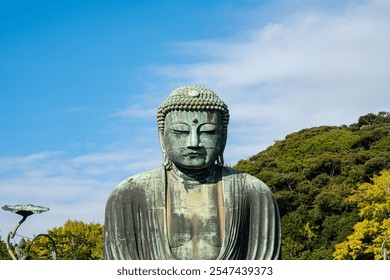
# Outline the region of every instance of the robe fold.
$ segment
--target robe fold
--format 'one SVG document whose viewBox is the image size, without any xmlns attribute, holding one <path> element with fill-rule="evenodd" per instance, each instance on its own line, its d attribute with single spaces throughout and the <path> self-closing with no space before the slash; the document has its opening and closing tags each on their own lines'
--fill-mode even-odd
<svg viewBox="0 0 390 280">
<path fill-rule="evenodd" d="M 163 166 L 128 178 L 118 185 L 111 194 L 107 202 L 105 216 L 104 255 L 106 259 L 151 260 L 170 260 L 175 259 L 170 249 L 168 238 L 166 216 L 166 174 Z M 277 204 L 271 191 L 263 182 L 250 175 L 236 171 L 228 167 L 222 167 L 222 181 L 224 232 L 221 250 L 217 259 L 224 260 L 253 260 L 280 259 L 281 238 L 280 219 Z"/>
</svg>

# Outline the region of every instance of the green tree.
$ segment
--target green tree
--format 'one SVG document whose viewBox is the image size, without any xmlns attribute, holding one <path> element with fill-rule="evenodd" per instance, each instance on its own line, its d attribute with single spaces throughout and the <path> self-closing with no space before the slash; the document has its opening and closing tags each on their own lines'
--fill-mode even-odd
<svg viewBox="0 0 390 280">
<path fill-rule="evenodd" d="M 8 252 L 6 244 L 1 238 L 1 235 L 0 237 L 0 260 L 8 260 L 12 259 Z"/>
<path fill-rule="evenodd" d="M 336 249 L 333 255 L 335 259 L 381 259 L 380 249 L 383 241 L 386 237 L 390 235 L 390 170 L 385 170 L 379 175 L 374 176 L 372 183 L 365 183 L 360 185 L 347 199 L 348 202 L 356 204 L 359 210 L 359 215 L 362 220 L 355 224 L 353 233 L 347 237 L 347 240 L 336 245 Z"/>
<path fill-rule="evenodd" d="M 55 242 L 57 250 L 57 258 L 65 260 L 98 260 L 103 259 L 103 226 L 98 223 L 91 223 L 87 224 L 81 221 L 73 220 L 68 220 L 63 226 L 49 230 L 48 234 Z M 51 242 L 48 238 L 42 237 L 35 241 L 31 248 L 30 253 L 32 259 L 51 259 L 51 254 L 50 250 L 51 246 Z"/>
</svg>

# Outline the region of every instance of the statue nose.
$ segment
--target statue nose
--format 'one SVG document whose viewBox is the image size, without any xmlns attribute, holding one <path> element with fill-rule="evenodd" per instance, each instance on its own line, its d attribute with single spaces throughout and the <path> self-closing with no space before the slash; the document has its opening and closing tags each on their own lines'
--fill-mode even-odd
<svg viewBox="0 0 390 280">
<path fill-rule="evenodd" d="M 198 133 L 196 132 L 198 131 L 191 131 L 191 133 L 190 133 L 187 145 L 187 147 L 199 147 L 201 145 Z"/>
</svg>

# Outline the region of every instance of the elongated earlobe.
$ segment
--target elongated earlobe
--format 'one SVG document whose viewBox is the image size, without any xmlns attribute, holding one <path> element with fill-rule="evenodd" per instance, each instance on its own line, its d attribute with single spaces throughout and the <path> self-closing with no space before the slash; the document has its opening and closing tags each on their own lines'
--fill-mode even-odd
<svg viewBox="0 0 390 280">
<path fill-rule="evenodd" d="M 169 157 L 166 152 L 163 152 L 163 161 L 162 163 L 164 167 L 165 165 L 166 170 L 171 170 L 172 168 L 172 162 L 170 158 Z"/>
<path fill-rule="evenodd" d="M 222 143 L 221 148 L 220 146 L 219 154 L 217 158 L 216 163 L 218 166 L 223 167 L 224 165 L 224 159 L 223 155 L 227 140 L 227 132 L 226 130 L 223 134 Z"/>
<path fill-rule="evenodd" d="M 159 140 L 162 151 L 162 156 L 163 154 L 162 161 L 162 165 L 165 166 L 166 170 L 170 170 L 172 167 L 172 162 L 167 153 L 166 150 L 164 143 L 164 141 L 163 132 L 159 132 Z"/>
<path fill-rule="evenodd" d="M 221 153 L 217 158 L 216 164 L 221 167 L 225 166 L 224 165 L 224 161 L 223 156 Z"/>
</svg>

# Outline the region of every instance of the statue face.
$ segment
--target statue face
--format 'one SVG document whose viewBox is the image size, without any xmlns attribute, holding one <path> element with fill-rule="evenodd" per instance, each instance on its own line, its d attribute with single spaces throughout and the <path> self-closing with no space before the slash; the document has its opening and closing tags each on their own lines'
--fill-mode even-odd
<svg viewBox="0 0 390 280">
<path fill-rule="evenodd" d="M 180 167 L 188 169 L 204 169 L 214 163 L 223 148 L 222 122 L 220 112 L 201 111 L 171 111 L 166 115 L 163 139 L 164 144 L 167 154 L 174 164 Z"/>
</svg>

